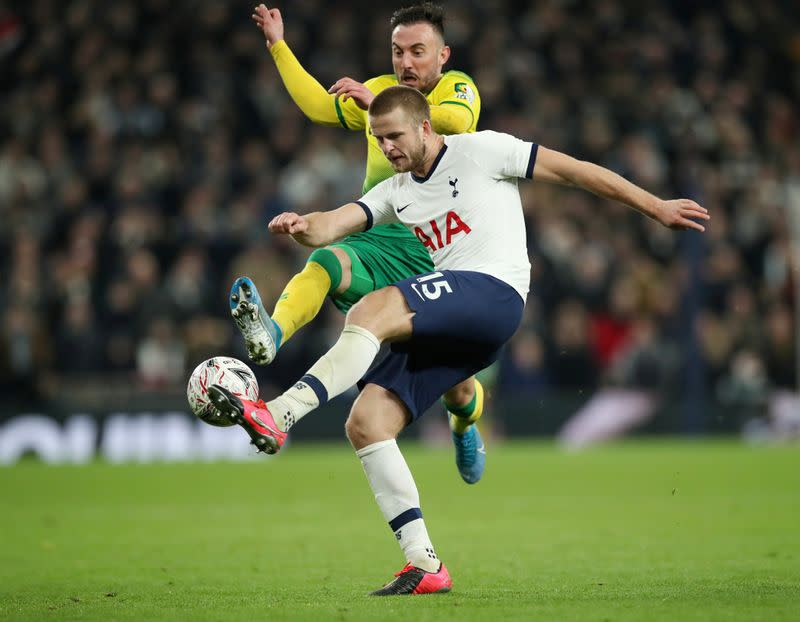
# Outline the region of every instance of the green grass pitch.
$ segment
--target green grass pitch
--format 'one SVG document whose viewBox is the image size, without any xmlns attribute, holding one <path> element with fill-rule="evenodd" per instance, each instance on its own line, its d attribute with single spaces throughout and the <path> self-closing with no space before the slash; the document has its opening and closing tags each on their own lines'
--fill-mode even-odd
<svg viewBox="0 0 800 622">
<path fill-rule="evenodd" d="M 0 470 L 0 620 L 444 620 L 761 620 L 800 620 L 800 446 L 750 447 L 731 441 L 632 441 L 570 455 L 547 443 L 514 442 L 490 447 L 485 480 L 469 487 L 457 477 L 450 449 L 431 449 L 400 441 L 418 484 L 429 531 L 455 582 L 452 593 L 422 597 L 368 598 L 365 593 L 382 585 L 404 564 L 399 548 L 375 504 L 358 461 L 348 446 L 295 444 L 279 456 L 240 463 L 50 467 L 32 462 Z"/>
</svg>

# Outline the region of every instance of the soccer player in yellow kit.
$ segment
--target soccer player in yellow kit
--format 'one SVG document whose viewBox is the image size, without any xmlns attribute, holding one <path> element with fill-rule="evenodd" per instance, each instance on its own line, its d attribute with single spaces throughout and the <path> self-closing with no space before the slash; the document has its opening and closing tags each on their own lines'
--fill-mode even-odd
<svg viewBox="0 0 800 622">
<path fill-rule="evenodd" d="M 303 68 L 285 41 L 283 21 L 279 10 L 261 4 L 255 8 L 252 17 L 264 34 L 267 45 L 289 94 L 301 110 L 315 123 L 365 132 L 368 146 L 366 174 L 362 190 L 366 191 L 396 173 L 368 129 L 367 109 L 374 96 L 388 87 L 401 84 L 416 88 L 425 95 L 431 107 L 432 126 L 441 134 L 475 132 L 480 111 L 480 97 L 472 79 L 461 71 L 442 71 L 451 51 L 444 43 L 443 10 L 430 2 L 397 10 L 391 18 L 392 32 L 391 48 L 394 73 L 376 77 L 361 83 L 350 78 L 341 78 L 328 91 Z M 345 313 L 366 294 L 417 274 L 431 272 L 432 265 L 428 250 L 402 225 L 383 225 L 345 238 L 341 242 L 313 252 L 302 271 L 289 280 L 270 317 L 250 277 L 239 277 L 232 286 L 230 304 L 233 317 L 245 339 L 250 359 L 259 364 L 268 364 L 274 359 L 281 344 L 317 315 L 326 297 L 330 295 L 335 305 Z M 485 450 L 476 423 L 483 411 L 483 387 L 472 377 L 448 391 L 443 398 L 449 416 L 459 472 L 466 483 L 476 483 L 482 475 L 485 464 Z"/>
</svg>

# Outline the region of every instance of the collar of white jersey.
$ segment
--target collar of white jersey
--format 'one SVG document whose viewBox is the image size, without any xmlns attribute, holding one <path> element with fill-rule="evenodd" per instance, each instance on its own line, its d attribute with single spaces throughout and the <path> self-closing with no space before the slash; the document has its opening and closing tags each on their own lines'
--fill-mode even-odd
<svg viewBox="0 0 800 622">
<path fill-rule="evenodd" d="M 427 181 L 432 175 L 435 171 L 440 161 L 444 155 L 447 149 L 447 145 L 443 142 L 440 150 L 433 163 L 432 164 L 430 169 L 425 177 L 421 177 L 417 176 L 412 172 L 410 173 L 411 177 L 415 182 L 419 183 L 423 183 Z"/>
</svg>

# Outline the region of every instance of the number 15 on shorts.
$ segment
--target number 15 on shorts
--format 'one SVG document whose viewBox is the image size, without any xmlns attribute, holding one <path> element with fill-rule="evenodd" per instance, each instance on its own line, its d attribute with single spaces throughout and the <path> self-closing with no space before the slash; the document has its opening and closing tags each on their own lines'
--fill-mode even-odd
<svg viewBox="0 0 800 622">
<path fill-rule="evenodd" d="M 452 294 L 452 288 L 440 271 L 416 278 L 417 283 L 412 283 L 411 286 L 417 295 L 423 300 L 437 300 L 441 296 L 443 291 Z"/>
</svg>

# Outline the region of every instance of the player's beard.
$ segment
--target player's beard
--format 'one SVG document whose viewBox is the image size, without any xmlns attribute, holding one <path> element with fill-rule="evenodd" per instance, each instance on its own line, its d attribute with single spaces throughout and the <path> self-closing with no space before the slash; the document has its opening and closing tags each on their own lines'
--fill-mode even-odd
<svg viewBox="0 0 800 622">
<path fill-rule="evenodd" d="M 427 96 L 436 86 L 441 78 L 441 67 L 436 71 L 431 71 L 425 74 L 420 73 L 416 71 L 401 72 L 396 74 L 399 84 L 409 86 L 418 90 Z"/>
<path fill-rule="evenodd" d="M 435 81 L 428 79 L 427 80 L 416 74 L 404 74 L 399 81 L 400 84 L 414 88 L 422 93 L 426 95 L 429 94 L 435 84 L 431 84 Z M 411 80 L 407 82 L 406 78 L 411 78 Z"/>
<path fill-rule="evenodd" d="M 410 151 L 408 155 L 409 167 L 402 172 L 412 171 L 420 169 L 423 167 L 427 156 L 427 147 L 424 141 L 421 140 L 418 148 L 413 151 Z"/>
</svg>

